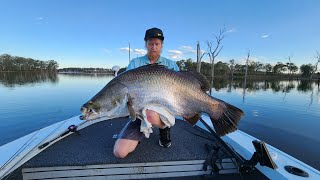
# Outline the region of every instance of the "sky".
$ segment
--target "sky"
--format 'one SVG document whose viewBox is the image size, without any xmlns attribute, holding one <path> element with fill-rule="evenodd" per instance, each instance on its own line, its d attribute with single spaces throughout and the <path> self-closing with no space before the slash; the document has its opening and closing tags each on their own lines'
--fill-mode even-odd
<svg viewBox="0 0 320 180">
<path fill-rule="evenodd" d="M 230 59 L 234 59 L 236 63 L 243 63 L 250 50 L 250 60 L 274 64 L 278 62 L 288 63 L 288 57 L 298 66 L 308 63 L 316 64 L 316 51 L 320 52 L 320 0 L 223 0 L 192 0 L 188 1 L 176 0 L 163 0 L 159 1 L 141 0 L 32 0 L 25 1 L 16 0 L 0 0 L 0 54 L 7 54 L 40 60 L 56 60 L 59 64 L 59 68 L 74 67 L 89 67 L 110 68 L 115 65 L 122 67 L 127 66 L 129 62 L 128 55 L 128 46 L 130 42 L 131 52 L 131 59 L 146 54 L 145 43 L 143 39 L 147 29 L 154 27 L 162 29 L 165 39 L 161 55 L 176 61 L 189 58 L 196 60 L 196 45 L 198 41 L 202 50 L 208 52 L 206 41 L 211 41 L 215 46 L 215 39 L 214 35 L 218 35 L 220 30 L 226 28 L 225 37 L 222 42 L 223 47 L 216 61 L 229 62 Z M 209 56 L 204 56 L 203 61 L 209 61 Z"/>
</svg>

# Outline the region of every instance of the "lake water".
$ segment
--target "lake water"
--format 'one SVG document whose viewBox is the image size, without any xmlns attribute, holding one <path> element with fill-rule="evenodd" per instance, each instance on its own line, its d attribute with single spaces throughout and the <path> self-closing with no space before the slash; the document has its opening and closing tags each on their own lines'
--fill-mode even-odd
<svg viewBox="0 0 320 180">
<path fill-rule="evenodd" d="M 239 129 L 272 145 L 284 151 L 302 161 L 320 170 L 320 134 L 319 130 L 320 124 L 320 95 L 319 82 L 297 81 L 285 81 L 265 80 L 247 81 L 244 89 L 244 80 L 230 80 L 216 79 L 214 85 L 213 96 L 238 107 L 244 111 L 245 115 L 240 122 Z M 0 73 L 0 146 L 34 131 L 52 124 L 80 114 L 79 107 L 92 97 L 114 77 L 103 75 L 81 75 L 59 74 L 33 73 L 12 73 Z"/>
</svg>

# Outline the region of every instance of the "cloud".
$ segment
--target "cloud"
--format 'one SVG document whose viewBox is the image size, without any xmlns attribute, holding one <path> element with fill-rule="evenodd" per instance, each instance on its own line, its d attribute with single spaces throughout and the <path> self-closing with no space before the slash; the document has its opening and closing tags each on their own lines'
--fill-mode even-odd
<svg viewBox="0 0 320 180">
<path fill-rule="evenodd" d="M 147 50 L 143 49 L 134 49 L 133 52 L 134 54 L 139 55 L 143 55 L 147 54 Z"/>
<path fill-rule="evenodd" d="M 237 31 L 236 28 L 232 28 L 226 31 L 228 33 L 233 33 Z"/>
<path fill-rule="evenodd" d="M 197 51 L 194 49 L 192 48 L 194 47 L 188 46 L 180 46 L 180 48 L 179 49 L 186 52 L 187 53 L 191 53 L 196 54 Z"/>
<path fill-rule="evenodd" d="M 262 35 L 261 38 L 268 38 L 269 36 L 267 33 L 266 35 Z"/>
<path fill-rule="evenodd" d="M 42 17 L 34 17 L 33 20 L 35 23 L 40 24 L 44 24 L 48 23 L 46 18 Z"/>
<path fill-rule="evenodd" d="M 180 46 L 179 50 L 180 49 L 182 51 L 184 52 L 182 53 L 189 53 L 196 54 L 197 52 L 197 50 L 196 49 L 192 49 L 194 48 L 190 46 Z M 205 53 L 207 51 L 201 50 L 200 49 L 201 54 Z"/>
<path fill-rule="evenodd" d="M 125 48 L 120 48 L 120 52 L 121 51 L 125 53 L 128 53 L 129 52 L 129 47 L 123 47 Z M 133 50 L 131 49 L 130 49 L 131 52 Z"/>
<path fill-rule="evenodd" d="M 105 53 L 110 54 L 111 52 L 111 50 L 105 48 L 102 49 Z"/>
<path fill-rule="evenodd" d="M 42 17 L 38 17 L 35 19 L 40 21 L 45 19 Z"/>
<path fill-rule="evenodd" d="M 183 45 L 178 48 L 180 50 L 168 50 L 168 56 L 173 59 L 182 59 L 186 57 L 184 56 L 191 56 L 189 55 L 185 55 L 188 54 L 192 54 L 196 55 L 197 51 L 197 50 L 190 46 Z M 206 52 L 204 50 L 200 50 L 202 55 L 204 53 Z"/>
<path fill-rule="evenodd" d="M 144 49 L 131 49 L 130 47 L 130 52 L 134 52 L 132 53 L 135 54 L 139 56 L 140 55 L 141 56 L 147 54 L 147 51 Z M 129 47 L 122 47 L 124 48 L 120 48 L 120 52 L 121 51 L 125 53 L 128 53 L 129 51 Z"/>
<path fill-rule="evenodd" d="M 176 50 L 168 50 L 168 56 L 173 59 L 182 59 L 184 54 L 183 53 L 182 51 Z"/>
</svg>

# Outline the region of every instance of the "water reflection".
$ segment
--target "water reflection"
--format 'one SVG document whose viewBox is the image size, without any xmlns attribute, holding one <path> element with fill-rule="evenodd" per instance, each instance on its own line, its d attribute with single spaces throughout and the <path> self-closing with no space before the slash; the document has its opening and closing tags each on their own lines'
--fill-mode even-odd
<svg viewBox="0 0 320 180">
<path fill-rule="evenodd" d="M 262 90 L 265 91 L 270 89 L 274 92 L 279 92 L 290 93 L 290 91 L 295 90 L 302 92 L 312 92 L 316 87 L 319 91 L 319 82 L 317 81 L 299 80 L 290 80 L 292 81 L 286 80 L 263 80 L 241 79 L 230 79 L 218 78 L 214 80 L 213 86 L 217 92 L 218 91 L 222 89 L 227 88 L 227 92 L 232 92 L 232 90 L 238 89 L 240 88 L 246 90 L 244 91 L 253 92 Z"/>
<path fill-rule="evenodd" d="M 108 73 L 58 73 L 61 75 L 71 77 L 99 77 L 97 78 L 102 77 L 113 77 L 113 75 Z"/>
<path fill-rule="evenodd" d="M 227 92 L 231 93 L 234 89 L 243 89 L 243 95 L 245 96 L 246 92 L 253 92 L 262 90 L 265 91 L 270 89 L 274 92 L 279 92 L 290 93 L 290 91 L 295 90 L 306 93 L 308 92 L 312 93 L 314 89 L 317 89 L 319 94 L 319 81 L 297 80 L 263 80 L 241 79 L 236 79 L 216 78 L 213 85 L 216 91 L 227 88 Z M 24 85 L 29 84 L 50 82 L 51 83 L 58 83 L 59 79 L 57 74 L 53 72 L 0 72 L 0 83 L 7 87 L 13 87 L 17 85 Z M 87 74 L 75 74 L 71 73 L 69 74 L 60 74 L 60 76 L 69 77 L 99 78 L 112 77 L 108 74 L 99 74 L 95 73 Z"/>
<path fill-rule="evenodd" d="M 306 92 L 311 91 L 313 90 L 312 83 L 311 85 L 310 81 L 300 81 L 298 84 L 297 90 L 300 91 Z"/>
<path fill-rule="evenodd" d="M 47 82 L 54 83 L 58 83 L 58 78 L 56 73 L 54 72 L 0 72 L 0 84 L 2 84 L 7 87 L 14 87 L 17 85 L 23 85 L 39 83 Z"/>
<path fill-rule="evenodd" d="M 232 93 L 232 91 L 238 89 L 242 89 L 242 103 L 245 103 L 247 93 L 253 93 L 259 91 L 264 91 L 271 90 L 275 93 L 283 93 L 282 99 L 284 102 L 287 96 L 291 91 L 296 92 L 301 92 L 308 95 L 310 92 L 309 99 L 309 107 L 313 104 L 315 97 L 319 96 L 320 90 L 319 86 L 320 82 L 319 81 L 299 80 L 263 80 L 241 79 L 234 79 L 218 78 L 214 81 L 213 85 L 216 91 L 220 91 L 225 89 L 227 93 Z"/>
</svg>

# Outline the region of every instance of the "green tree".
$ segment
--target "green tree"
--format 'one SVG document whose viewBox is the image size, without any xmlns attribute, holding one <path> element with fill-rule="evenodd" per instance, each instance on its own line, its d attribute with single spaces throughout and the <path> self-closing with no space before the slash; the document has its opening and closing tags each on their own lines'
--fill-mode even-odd
<svg viewBox="0 0 320 180">
<path fill-rule="evenodd" d="M 56 61 L 52 60 L 46 61 L 35 60 L 31 58 L 27 58 L 16 56 L 12 56 L 8 54 L 4 54 L 0 55 L 0 71 L 20 71 L 25 70 L 29 71 L 31 70 L 46 69 L 51 70 L 49 71 L 55 71 L 58 67 L 59 65 Z M 48 69 L 48 65 L 49 65 L 49 69 Z"/>
<path fill-rule="evenodd" d="M 14 59 L 15 63 L 19 70 L 20 72 L 22 70 L 25 62 L 25 59 L 22 57 L 15 57 Z"/>
<path fill-rule="evenodd" d="M 273 67 L 273 73 L 277 74 L 281 74 L 282 72 L 286 71 L 286 65 L 280 62 L 276 62 L 278 63 L 274 66 Z"/>
<path fill-rule="evenodd" d="M 237 64 L 235 66 L 235 72 L 243 74 L 245 71 L 246 66 L 245 65 Z"/>
<path fill-rule="evenodd" d="M 262 63 L 258 61 L 257 62 L 253 61 L 251 61 L 248 66 L 248 71 L 251 72 L 258 72 L 258 71 L 263 69 L 263 67 L 264 67 Z"/>
<path fill-rule="evenodd" d="M 311 75 L 314 70 L 314 66 L 313 65 L 309 63 L 310 64 L 304 64 L 300 66 L 300 69 L 302 76 L 306 77 Z"/>
<path fill-rule="evenodd" d="M 201 73 L 207 77 L 210 77 L 211 71 L 211 64 L 206 62 L 201 62 Z"/>
<path fill-rule="evenodd" d="M 47 60 L 47 65 L 48 63 L 47 68 L 48 70 L 53 71 L 57 70 L 57 69 L 59 66 L 57 62 L 53 60 L 49 60 L 48 62 Z"/>
<path fill-rule="evenodd" d="M 268 63 L 264 65 L 264 69 L 265 69 L 267 73 L 270 72 L 272 72 L 273 68 L 274 67 L 270 64 Z"/>
<path fill-rule="evenodd" d="M 229 67 L 227 63 L 224 63 L 220 61 L 216 63 L 215 68 L 215 72 L 218 74 L 223 76 L 228 74 L 230 71 Z"/>
<path fill-rule="evenodd" d="M 292 74 L 298 71 L 298 67 L 293 63 L 286 63 L 286 67 L 287 67 L 289 75 L 290 74 Z"/>
</svg>

